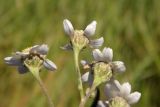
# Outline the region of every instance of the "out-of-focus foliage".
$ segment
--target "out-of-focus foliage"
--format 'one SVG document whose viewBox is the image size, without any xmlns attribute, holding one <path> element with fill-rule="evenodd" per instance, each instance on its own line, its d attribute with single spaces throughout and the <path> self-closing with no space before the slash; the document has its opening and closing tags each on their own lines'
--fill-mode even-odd
<svg viewBox="0 0 160 107">
<path fill-rule="evenodd" d="M 0 107 L 47 107 L 46 98 L 42 95 L 38 85 L 30 73 L 20 76 L 14 67 L 9 67 L 4 64 L 3 58 L 10 55 L 17 50 L 20 50 L 32 45 L 45 43 L 49 45 L 50 49 L 48 56 L 51 59 L 57 64 L 58 68 L 57 73 L 48 72 L 45 70 L 40 74 L 45 83 L 54 102 L 57 107 L 77 107 L 79 100 L 79 94 L 77 88 L 77 75 L 74 68 L 73 56 L 72 52 L 67 52 L 60 49 L 59 47 L 67 43 L 67 38 L 64 33 L 62 23 L 63 19 L 67 18 L 72 21 L 75 28 L 82 29 L 93 20 L 98 21 L 96 35 L 97 38 L 101 36 L 105 38 L 104 46 L 108 46 L 114 49 L 114 59 L 118 59 L 124 61 L 127 67 L 127 71 L 123 74 L 117 75 L 121 82 L 128 81 L 132 83 L 133 91 L 137 90 L 141 92 L 142 94 L 140 102 L 132 107 L 159 107 L 160 105 L 159 98 L 160 100 L 160 22 L 160 0 L 101 0 L 97 1 L 89 0 L 0 0 Z M 81 58 L 91 60 L 91 51 L 90 49 L 81 53 Z"/>
</svg>

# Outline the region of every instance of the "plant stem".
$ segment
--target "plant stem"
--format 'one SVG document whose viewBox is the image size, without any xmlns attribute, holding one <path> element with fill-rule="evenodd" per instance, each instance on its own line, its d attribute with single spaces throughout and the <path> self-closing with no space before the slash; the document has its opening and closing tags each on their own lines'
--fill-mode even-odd
<svg viewBox="0 0 160 107">
<path fill-rule="evenodd" d="M 79 59 L 78 61 L 79 54 L 79 50 L 74 49 L 74 57 L 76 70 L 78 74 L 78 88 L 80 92 L 81 101 L 83 99 L 84 95 L 83 86 L 82 82 L 80 69 L 79 66 Z"/>
<path fill-rule="evenodd" d="M 36 79 L 38 82 L 40 86 L 42 91 L 46 97 L 49 105 L 51 106 L 49 107 L 54 107 L 52 100 L 48 93 L 46 88 L 43 83 L 43 82 L 40 77 L 39 74 L 39 69 L 32 69 L 32 71 L 31 71 L 33 75 Z"/>
<path fill-rule="evenodd" d="M 90 90 L 87 94 L 88 95 L 84 96 L 79 105 L 79 107 L 85 107 L 85 105 L 88 99 L 95 90 L 96 88 L 97 87 L 93 85 Z"/>
</svg>

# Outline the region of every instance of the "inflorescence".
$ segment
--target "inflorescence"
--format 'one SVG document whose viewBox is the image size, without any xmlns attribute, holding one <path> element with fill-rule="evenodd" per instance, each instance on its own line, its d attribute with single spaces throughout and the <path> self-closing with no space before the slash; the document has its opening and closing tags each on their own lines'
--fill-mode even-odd
<svg viewBox="0 0 160 107">
<path fill-rule="evenodd" d="M 75 30 L 72 24 L 69 20 L 65 19 L 63 22 L 64 32 L 68 35 L 70 40 L 69 43 L 62 47 L 61 48 L 65 50 L 70 50 L 74 53 L 75 65 L 76 70 L 78 74 L 78 88 L 80 92 L 81 99 L 80 102 L 79 107 L 84 107 L 86 104 L 89 98 L 91 98 L 95 99 L 93 98 L 97 96 L 97 90 L 99 90 L 99 86 L 103 84 L 104 88 L 104 93 L 106 96 L 105 100 L 100 99 L 102 98 L 97 99 L 97 103 L 96 103 L 95 107 L 129 107 L 133 104 L 137 103 L 141 97 L 141 93 L 136 91 L 136 92 L 131 93 L 131 85 L 127 82 L 120 84 L 118 80 L 116 80 L 114 75 L 117 73 L 124 73 L 126 70 L 126 68 L 123 61 L 113 61 L 113 51 L 112 49 L 108 47 L 104 47 L 102 51 L 98 48 L 103 45 L 104 40 L 102 36 L 98 39 L 93 40 L 91 39 L 94 34 L 95 34 L 97 21 L 93 21 L 83 30 Z M 36 45 L 14 53 L 13 54 L 12 56 L 4 58 L 5 63 L 12 66 L 16 66 L 20 74 L 25 74 L 23 73 L 31 72 L 33 75 L 38 81 L 43 91 L 47 98 L 50 105 L 50 107 L 54 107 L 52 101 L 45 88 L 40 78 L 39 73 L 42 67 L 43 67 L 51 71 L 56 71 L 57 67 L 52 61 L 46 58 L 49 49 L 47 45 L 45 44 L 41 44 L 43 45 Z M 84 52 L 85 50 L 88 46 L 94 51 L 92 51 L 93 61 L 89 62 L 85 60 L 83 60 L 79 61 L 79 55 L 83 48 Z M 81 63 L 85 72 L 87 69 L 87 72 L 83 73 L 79 67 L 79 63 Z M 86 81 L 88 84 L 88 88 L 84 89 L 84 86 L 83 86 Z"/>
</svg>

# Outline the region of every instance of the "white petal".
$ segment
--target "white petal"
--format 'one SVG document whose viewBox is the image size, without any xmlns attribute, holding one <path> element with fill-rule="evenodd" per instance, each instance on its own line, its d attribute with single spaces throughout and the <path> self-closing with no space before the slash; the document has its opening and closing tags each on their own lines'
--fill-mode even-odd
<svg viewBox="0 0 160 107">
<path fill-rule="evenodd" d="M 64 50 L 72 50 L 72 46 L 69 42 L 69 44 L 67 44 L 61 47 L 60 48 Z"/>
<path fill-rule="evenodd" d="M 82 81 L 84 82 L 88 82 L 89 78 L 89 72 L 86 72 L 86 73 L 82 75 Z"/>
<path fill-rule="evenodd" d="M 119 91 L 118 90 L 115 86 L 115 85 L 110 84 L 106 84 L 105 89 L 105 94 L 108 100 L 109 100 L 119 95 Z"/>
<path fill-rule="evenodd" d="M 93 53 L 93 56 L 96 61 L 103 61 L 103 55 L 99 49 L 94 49 L 92 53 Z"/>
<path fill-rule="evenodd" d="M 8 57 L 4 58 L 5 63 L 12 66 L 16 66 L 21 65 L 21 60 L 19 59 L 17 59 L 13 57 Z"/>
<path fill-rule="evenodd" d="M 108 100 L 114 97 L 119 96 L 119 92 L 120 92 L 118 87 L 120 86 L 117 87 L 117 84 L 115 84 L 115 81 L 111 81 L 109 82 L 105 85 L 105 95 L 107 96 Z M 120 84 L 119 83 L 116 79 L 116 83 L 117 81 L 119 86 Z"/>
<path fill-rule="evenodd" d="M 110 48 L 106 48 L 106 46 L 103 50 L 103 53 L 102 51 L 104 59 L 108 62 L 111 62 L 113 57 L 113 50 Z"/>
<path fill-rule="evenodd" d="M 115 61 L 113 62 L 112 63 L 112 68 L 114 72 L 118 72 L 121 73 L 125 71 L 126 69 L 126 68 L 123 62 L 121 61 Z"/>
<path fill-rule="evenodd" d="M 26 58 L 29 54 L 29 52 L 16 52 L 14 56 L 14 57 L 19 58 L 17 59 L 24 57 L 22 58 Z"/>
<path fill-rule="evenodd" d="M 51 60 L 47 59 L 45 60 L 44 60 L 43 64 L 46 69 L 53 71 L 57 69 L 57 67 Z"/>
<path fill-rule="evenodd" d="M 88 62 L 84 60 L 81 60 L 80 63 L 84 66 L 88 64 Z"/>
<path fill-rule="evenodd" d="M 131 93 L 127 98 L 127 102 L 130 104 L 133 104 L 138 102 L 141 96 L 141 93 L 137 92 L 133 92 L 135 93 Z"/>
<path fill-rule="evenodd" d="M 93 78 L 94 80 L 93 75 L 91 72 L 86 72 L 86 73 L 82 75 L 82 81 L 84 82 L 88 82 L 89 86 L 92 86 L 93 82 Z"/>
<path fill-rule="evenodd" d="M 72 36 L 74 33 L 74 29 L 70 21 L 66 19 L 63 21 L 63 24 L 64 30 L 67 35 Z"/>
<path fill-rule="evenodd" d="M 120 92 L 123 98 L 124 97 L 125 98 L 130 94 L 131 90 L 131 85 L 127 82 L 125 83 L 123 83 L 121 87 Z"/>
<path fill-rule="evenodd" d="M 13 57 L 6 57 L 5 56 L 4 61 L 7 62 L 11 61 Z"/>
<path fill-rule="evenodd" d="M 97 106 L 95 107 L 106 107 L 106 105 L 102 102 L 104 101 L 99 100 Z"/>
<path fill-rule="evenodd" d="M 31 47 L 28 48 L 34 48 L 39 46 L 41 45 L 34 45 Z"/>
<path fill-rule="evenodd" d="M 40 45 L 38 50 L 36 51 L 40 54 L 46 55 L 47 54 L 49 49 L 48 46 L 49 45 L 43 44 L 41 45 Z"/>
<path fill-rule="evenodd" d="M 118 80 L 114 80 L 114 83 L 120 92 L 121 87 L 122 87 Z"/>
<path fill-rule="evenodd" d="M 102 36 L 101 38 L 94 40 L 90 40 L 90 43 L 89 43 L 92 48 L 97 48 L 101 46 L 102 46 L 102 45 L 104 42 L 104 38 Z"/>
<path fill-rule="evenodd" d="M 27 73 L 29 71 L 27 67 L 23 65 L 19 66 L 18 67 L 18 72 L 21 74 Z"/>
<path fill-rule="evenodd" d="M 97 22 L 96 21 L 92 21 L 86 28 L 84 31 L 84 34 L 88 37 L 89 37 L 95 34 L 96 26 Z"/>
<path fill-rule="evenodd" d="M 47 54 L 49 49 L 47 45 L 45 44 L 41 44 L 43 45 L 37 45 L 32 47 L 30 51 L 30 53 L 36 53 L 42 55 L 46 55 Z"/>
</svg>

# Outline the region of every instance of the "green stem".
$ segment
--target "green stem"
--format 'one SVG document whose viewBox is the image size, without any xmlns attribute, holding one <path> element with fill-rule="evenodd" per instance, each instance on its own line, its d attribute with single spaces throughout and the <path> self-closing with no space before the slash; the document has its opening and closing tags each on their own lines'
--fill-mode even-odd
<svg viewBox="0 0 160 107">
<path fill-rule="evenodd" d="M 79 107 L 85 107 L 85 105 L 87 101 L 93 92 L 94 92 L 96 88 L 97 87 L 93 85 L 89 91 L 85 97 L 84 95 L 83 101 L 82 99 L 79 105 Z"/>
<path fill-rule="evenodd" d="M 32 69 L 31 71 L 33 75 L 36 79 L 38 82 L 40 86 L 42 91 L 46 97 L 49 105 L 51 106 L 49 107 L 54 107 L 53 103 L 51 98 L 47 92 L 47 90 L 43 83 L 43 82 L 40 77 L 39 74 L 39 69 Z"/>
<path fill-rule="evenodd" d="M 84 95 L 83 86 L 82 82 L 80 69 L 79 66 L 79 59 L 78 61 L 79 54 L 79 50 L 74 49 L 74 57 L 76 70 L 78 74 L 78 88 L 80 92 L 81 101 L 83 99 Z"/>
</svg>

